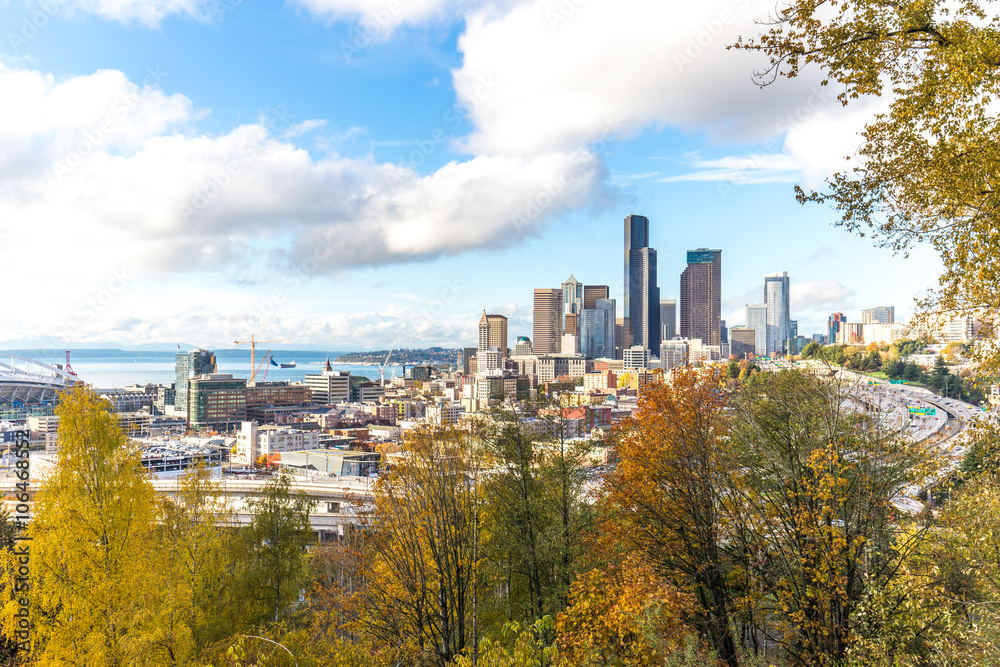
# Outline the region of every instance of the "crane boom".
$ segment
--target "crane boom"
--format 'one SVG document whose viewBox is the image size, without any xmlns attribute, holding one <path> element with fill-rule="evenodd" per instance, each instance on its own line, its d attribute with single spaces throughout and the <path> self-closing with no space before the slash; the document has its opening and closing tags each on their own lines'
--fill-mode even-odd
<svg viewBox="0 0 1000 667">
<path fill-rule="evenodd" d="M 256 345 L 259 343 L 288 343 L 291 341 L 279 340 L 257 340 L 252 334 L 249 341 L 234 341 L 235 345 L 249 344 L 251 347 L 251 376 L 250 381 L 255 382 L 257 370 L 255 360 Z"/>
<path fill-rule="evenodd" d="M 380 379 L 380 383 L 383 387 L 385 384 L 384 380 L 385 368 L 387 366 L 393 352 L 395 348 L 398 338 L 394 340 L 392 345 L 384 361 L 379 368 Z"/>
</svg>

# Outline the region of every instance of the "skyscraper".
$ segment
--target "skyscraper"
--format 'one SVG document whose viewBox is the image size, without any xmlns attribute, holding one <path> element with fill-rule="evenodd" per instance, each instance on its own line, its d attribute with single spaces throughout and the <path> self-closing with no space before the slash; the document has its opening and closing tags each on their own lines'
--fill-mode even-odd
<svg viewBox="0 0 1000 667">
<path fill-rule="evenodd" d="M 484 311 L 479 323 L 479 338 L 478 351 L 485 351 L 491 348 L 498 348 L 502 357 L 507 355 L 508 320 L 505 316 L 497 314 L 488 314 Z"/>
<path fill-rule="evenodd" d="M 610 290 L 608 285 L 585 285 L 583 289 L 583 309 L 591 309 L 596 307 L 596 301 L 599 299 L 610 299 Z"/>
<path fill-rule="evenodd" d="M 842 325 L 847 323 L 847 319 L 843 313 L 832 313 L 828 320 L 828 340 L 829 344 L 835 344 Z"/>
<path fill-rule="evenodd" d="M 563 293 L 561 289 L 537 288 L 534 291 L 533 323 L 533 350 L 536 355 L 557 354 L 561 351 L 562 335 L 564 330 L 563 319 Z"/>
<path fill-rule="evenodd" d="M 692 339 L 700 339 L 706 345 L 721 345 L 721 250 L 701 248 L 687 252 L 687 267 L 681 275 L 680 288 L 680 337 Z"/>
<path fill-rule="evenodd" d="M 677 332 L 676 327 L 676 308 L 677 302 L 673 299 L 660 299 L 660 313 L 661 341 L 667 341 L 675 337 Z"/>
<path fill-rule="evenodd" d="M 748 304 L 745 308 L 746 327 L 755 331 L 755 339 L 754 354 L 757 356 L 767 356 L 767 305 L 763 304 Z"/>
<path fill-rule="evenodd" d="M 631 322 L 632 340 L 633 345 L 641 345 L 654 350 L 658 349 L 660 340 L 659 303 L 659 290 L 657 286 L 657 258 L 656 251 L 649 247 L 649 223 L 646 217 L 632 214 L 626 217 L 624 223 L 624 287 L 624 318 Z"/>
<path fill-rule="evenodd" d="M 176 363 L 175 367 L 176 377 L 174 406 L 186 411 L 188 407 L 188 397 L 190 380 L 201 375 L 217 373 L 216 357 L 210 350 L 197 349 L 186 353 L 177 353 L 175 359 Z"/>
<path fill-rule="evenodd" d="M 586 308 L 582 311 L 581 324 L 580 352 L 590 358 L 614 358 L 616 345 L 615 336 L 615 300 L 605 299 L 600 299 L 595 302 L 595 308 Z"/>
<path fill-rule="evenodd" d="M 583 284 L 576 280 L 572 273 L 569 278 L 562 284 L 564 309 L 567 314 L 579 314 L 583 307 Z"/>
<path fill-rule="evenodd" d="M 768 356 L 776 354 L 784 354 L 789 350 L 788 341 L 790 337 L 790 284 L 787 272 L 779 272 L 766 275 L 764 279 L 764 296 L 767 309 L 767 327 L 766 352 Z"/>
</svg>

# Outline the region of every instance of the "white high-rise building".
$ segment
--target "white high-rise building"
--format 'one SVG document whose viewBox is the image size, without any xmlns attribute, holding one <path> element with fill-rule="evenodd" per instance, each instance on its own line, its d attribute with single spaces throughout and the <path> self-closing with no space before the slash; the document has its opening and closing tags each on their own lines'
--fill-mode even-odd
<svg viewBox="0 0 1000 667">
<path fill-rule="evenodd" d="M 767 306 L 764 304 L 748 304 L 745 308 L 745 312 L 746 326 L 755 331 L 755 356 L 767 356 Z"/>
<path fill-rule="evenodd" d="M 766 309 L 766 336 L 765 345 L 766 355 L 782 354 L 787 352 L 791 329 L 790 320 L 790 284 L 787 272 L 779 272 L 766 275 L 764 279 L 764 293 Z"/>
<path fill-rule="evenodd" d="M 660 367 L 664 370 L 668 370 L 687 365 L 689 358 L 689 343 L 688 339 L 671 339 L 661 343 L 660 350 Z"/>
<path fill-rule="evenodd" d="M 649 350 L 646 346 L 636 345 L 623 350 L 623 368 L 626 370 L 635 370 L 648 368 L 649 362 Z"/>
</svg>

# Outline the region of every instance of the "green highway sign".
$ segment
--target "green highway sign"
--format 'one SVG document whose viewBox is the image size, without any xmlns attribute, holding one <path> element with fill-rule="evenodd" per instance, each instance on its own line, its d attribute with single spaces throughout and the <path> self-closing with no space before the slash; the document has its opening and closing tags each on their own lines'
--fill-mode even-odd
<svg viewBox="0 0 1000 667">
<path fill-rule="evenodd" d="M 912 416 L 912 414 L 932 416 L 936 416 L 936 409 L 932 407 L 928 408 L 909 407 L 909 412 Z"/>
</svg>

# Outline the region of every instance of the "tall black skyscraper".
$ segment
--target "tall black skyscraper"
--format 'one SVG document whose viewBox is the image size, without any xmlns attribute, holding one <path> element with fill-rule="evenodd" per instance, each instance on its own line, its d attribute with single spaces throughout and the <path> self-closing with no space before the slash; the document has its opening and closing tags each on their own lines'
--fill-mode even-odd
<svg viewBox="0 0 1000 667">
<path fill-rule="evenodd" d="M 626 217 L 624 223 L 624 318 L 631 323 L 632 340 L 634 345 L 642 345 L 657 353 L 660 343 L 660 317 L 659 290 L 657 286 L 657 266 L 656 251 L 649 247 L 649 222 L 647 217 L 633 214 Z"/>
</svg>

